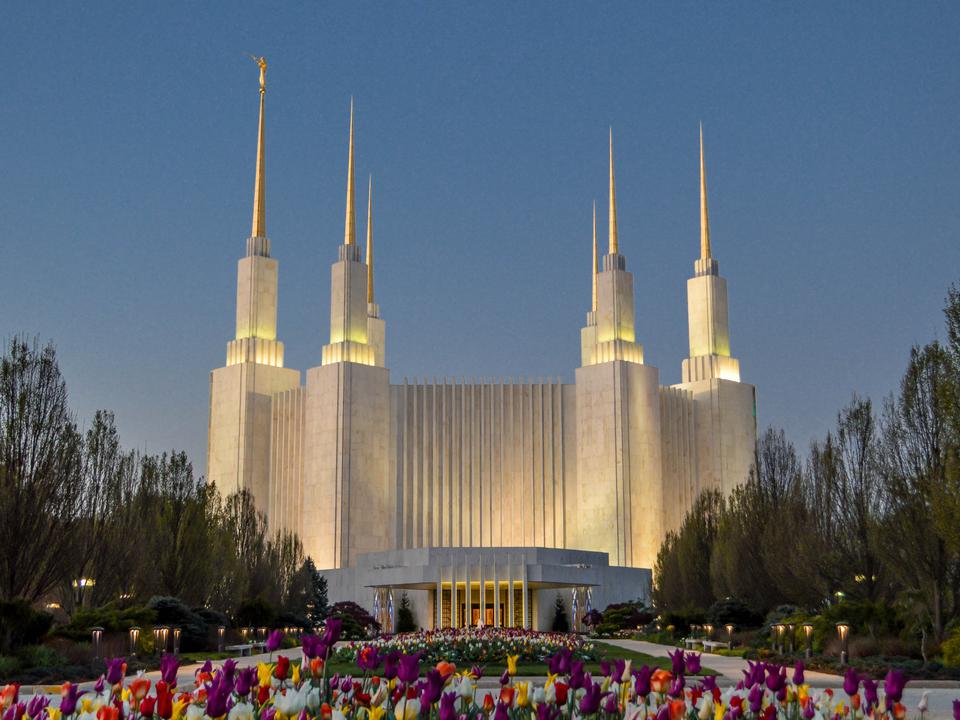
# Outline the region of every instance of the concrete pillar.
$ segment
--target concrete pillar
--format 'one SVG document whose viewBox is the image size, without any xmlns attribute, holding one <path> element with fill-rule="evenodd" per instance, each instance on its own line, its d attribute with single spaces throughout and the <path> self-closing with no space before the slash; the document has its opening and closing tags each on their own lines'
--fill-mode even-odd
<svg viewBox="0 0 960 720">
<path fill-rule="evenodd" d="M 479 589 L 480 597 L 479 601 L 480 611 L 480 624 L 485 624 L 485 611 L 486 607 L 485 594 L 485 589 L 483 569 L 483 558 L 482 553 L 478 556 L 478 567 Z"/>
<path fill-rule="evenodd" d="M 434 629 L 438 629 L 442 627 L 442 569 L 440 569 L 436 586 L 435 617 Z"/>
<path fill-rule="evenodd" d="M 512 565 L 511 558 L 508 558 L 507 575 L 507 627 L 514 627 L 514 603 L 513 582 Z"/>
<path fill-rule="evenodd" d="M 500 589 L 498 579 L 496 559 L 494 555 L 493 566 L 493 583 L 494 621 L 494 628 L 500 628 Z"/>
<path fill-rule="evenodd" d="M 526 564 L 525 556 L 521 556 L 521 564 L 522 562 L 521 573 L 522 603 L 522 610 L 523 614 L 522 621 L 522 627 L 528 630 L 530 625 L 529 620 L 528 595 Z"/>
</svg>

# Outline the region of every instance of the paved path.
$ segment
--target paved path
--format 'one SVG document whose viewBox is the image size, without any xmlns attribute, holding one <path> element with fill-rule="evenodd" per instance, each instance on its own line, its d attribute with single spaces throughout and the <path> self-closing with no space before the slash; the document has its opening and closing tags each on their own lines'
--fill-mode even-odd
<svg viewBox="0 0 960 720">
<path fill-rule="evenodd" d="M 953 719 L 952 701 L 960 697 L 960 681 L 917 681 L 909 683 L 904 693 L 903 703 L 907 709 L 908 717 L 918 716 L 917 706 L 923 694 L 927 694 L 928 710 L 925 716 L 928 720 Z M 747 666 L 747 662 L 741 658 L 704 653 L 702 662 L 704 666 L 714 670 L 720 675 L 718 682 L 721 686 L 734 684 L 744 677 L 742 672 Z M 604 640 L 604 642 L 638 652 L 658 657 L 667 657 L 668 653 L 674 651 L 674 647 L 641 641 L 627 640 Z M 843 683 L 840 676 L 820 672 L 806 671 L 805 676 L 807 683 L 816 688 L 841 688 Z"/>
</svg>

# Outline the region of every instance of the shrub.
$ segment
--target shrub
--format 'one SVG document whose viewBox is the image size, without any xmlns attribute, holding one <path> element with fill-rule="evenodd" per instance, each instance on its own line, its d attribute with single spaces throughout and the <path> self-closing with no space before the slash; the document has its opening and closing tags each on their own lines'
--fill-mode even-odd
<svg viewBox="0 0 960 720">
<path fill-rule="evenodd" d="M 565 605 L 562 597 L 558 592 L 554 607 L 554 615 L 551 627 L 551 630 L 555 632 L 570 632 L 570 626 L 566 611 Z"/>
<path fill-rule="evenodd" d="M 380 625 L 367 611 L 354 602 L 344 601 L 330 606 L 327 613 L 327 618 L 339 618 L 342 622 L 342 635 L 344 639 L 364 639 L 373 631 L 379 630 Z"/>
<path fill-rule="evenodd" d="M 144 627 L 153 624 L 156 617 L 155 611 L 145 606 L 137 606 L 126 608 L 119 608 L 111 602 L 98 608 L 80 609 L 75 612 L 70 623 L 56 630 L 56 635 L 78 641 L 89 640 L 91 627 L 103 627 L 106 632 L 125 631 L 134 626 Z"/>
<path fill-rule="evenodd" d="M 29 603 L 22 600 L 0 602 L 0 652 L 8 652 L 24 645 L 37 644 L 49 631 L 53 622 L 53 617 L 50 613 L 34 610 Z"/>
<path fill-rule="evenodd" d="M 708 609 L 706 615 L 710 622 L 717 626 L 732 624 L 739 628 L 759 627 L 763 621 L 763 616 L 744 602 L 736 598 L 726 598 L 717 601 Z"/>
<path fill-rule="evenodd" d="M 193 651 L 205 649 L 207 645 L 207 626 L 203 619 L 178 598 L 161 596 L 154 596 L 148 603 L 148 607 L 156 613 L 155 623 L 181 628 L 180 651 Z"/>
<path fill-rule="evenodd" d="M 953 667 L 960 667 L 960 628 L 956 628 L 946 640 L 941 645 L 941 650 L 943 662 L 946 666 Z"/>
<path fill-rule="evenodd" d="M 4 655 L 0 655 L 0 682 L 5 682 L 13 677 L 19 672 L 21 665 L 20 661 L 17 657 Z"/>
<path fill-rule="evenodd" d="M 401 596 L 399 605 L 397 611 L 397 619 L 396 630 L 398 633 L 403 632 L 412 632 L 417 630 L 418 628 L 410 603 L 407 593 L 403 592 Z"/>
<path fill-rule="evenodd" d="M 65 658 L 52 647 L 44 645 L 32 645 L 23 647 L 19 652 L 18 656 L 24 668 L 39 668 L 56 667 L 65 664 Z"/>
<path fill-rule="evenodd" d="M 262 597 L 258 597 L 241 604 L 238 608 L 235 617 L 235 621 L 238 626 L 264 627 L 272 625 L 274 619 L 276 614 L 272 605 Z"/>
</svg>

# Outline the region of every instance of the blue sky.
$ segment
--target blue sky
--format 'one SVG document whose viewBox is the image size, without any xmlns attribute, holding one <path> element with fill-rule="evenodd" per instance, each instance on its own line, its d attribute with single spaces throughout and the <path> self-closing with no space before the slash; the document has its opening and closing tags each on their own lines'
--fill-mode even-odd
<svg viewBox="0 0 960 720">
<path fill-rule="evenodd" d="M 97 3 L 7 3 L 0 26 L 4 73 L 0 93 L 0 336 L 23 332 L 55 341 L 81 422 L 102 406 L 116 411 L 124 443 L 153 451 L 183 447 L 203 470 L 210 369 L 221 365 L 233 331 L 236 263 L 249 233 L 256 132 L 257 70 L 245 53 L 267 56 L 267 229 L 280 265 L 280 337 L 286 344 L 288 366 L 304 370 L 317 364 L 328 329 L 330 265 L 342 240 L 348 102 L 356 98 L 358 177 L 374 174 L 378 299 L 388 327 L 388 364 L 395 382 L 407 376 L 572 376 L 579 361 L 579 329 L 589 306 L 590 204 L 597 199 L 605 237 L 607 127 L 614 126 L 621 249 L 635 277 L 638 338 L 664 383 L 678 382 L 686 345 L 685 287 L 698 248 L 697 123 L 705 123 L 713 247 L 730 289 L 732 346 L 745 380 L 758 386 L 760 424 L 782 426 L 801 447 L 826 431 L 853 391 L 879 399 L 896 387 L 911 345 L 942 335 L 940 310 L 947 287 L 960 277 L 960 162 L 956 126 L 960 110 L 960 6 L 954 3 L 241 3 Z"/>
</svg>

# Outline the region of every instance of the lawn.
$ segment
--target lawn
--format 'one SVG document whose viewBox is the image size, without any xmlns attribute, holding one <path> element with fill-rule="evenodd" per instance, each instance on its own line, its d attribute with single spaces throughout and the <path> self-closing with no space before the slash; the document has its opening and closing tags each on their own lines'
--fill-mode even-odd
<svg viewBox="0 0 960 720">
<path fill-rule="evenodd" d="M 657 657 L 600 642 L 596 644 L 604 660 L 631 659 L 634 667 L 647 665 L 653 668 L 663 668 L 668 670 L 672 667 L 669 658 Z M 523 676 L 546 677 L 548 670 L 546 663 L 518 663 L 517 676 Z M 327 672 L 328 677 L 335 673 L 356 675 L 360 672 L 354 662 L 332 661 L 328 663 Z M 505 662 L 484 666 L 484 677 L 499 677 L 506 669 Z M 586 671 L 594 675 L 601 673 L 600 662 L 588 662 L 585 666 Z M 715 675 L 716 672 L 704 666 L 701 671 L 701 675 Z"/>
</svg>

